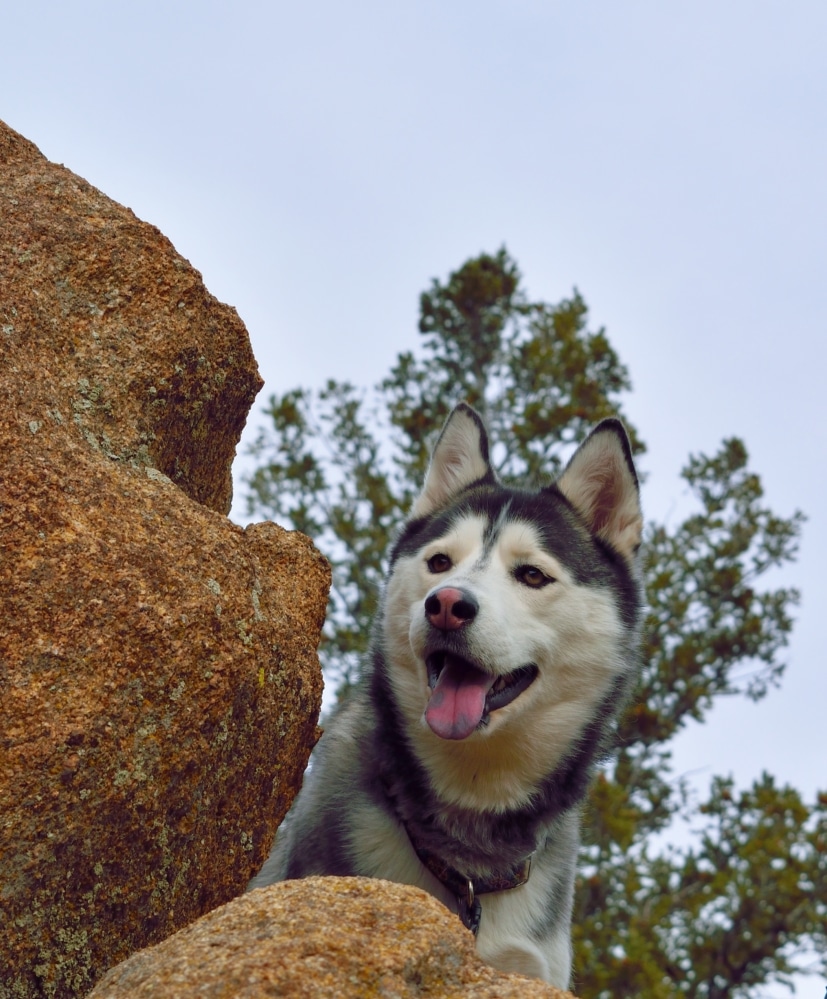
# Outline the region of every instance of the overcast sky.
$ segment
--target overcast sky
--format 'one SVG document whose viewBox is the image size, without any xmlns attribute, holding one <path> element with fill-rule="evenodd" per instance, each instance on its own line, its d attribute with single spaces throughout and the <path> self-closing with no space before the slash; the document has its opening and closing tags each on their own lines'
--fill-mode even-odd
<svg viewBox="0 0 827 999">
<path fill-rule="evenodd" d="M 384 375 L 398 351 L 415 347 L 418 296 L 434 276 L 443 278 L 470 256 L 507 245 L 533 298 L 554 302 L 578 287 L 630 371 L 635 389 L 626 409 L 648 445 L 644 502 L 653 519 L 675 518 L 687 501 L 678 473 L 690 452 L 712 452 L 725 436 L 743 436 L 774 512 L 808 514 L 799 562 L 774 580 L 804 592 L 783 685 L 758 705 L 732 700 L 679 740 L 675 762 L 704 788 L 712 774 L 732 772 L 744 786 L 766 769 L 810 795 L 827 785 L 825 640 L 816 632 L 825 604 L 827 414 L 824 404 L 827 236 L 827 4 L 822 0 L 696 0 L 692 3 L 528 0 L 332 2 L 51 2 L 26 0 L 3 11 L 0 118 L 78 174 L 161 229 L 200 271 L 213 294 L 236 307 L 248 328 L 266 386 L 249 420 L 255 431 L 267 393 L 338 377 L 369 385 Z"/>
</svg>

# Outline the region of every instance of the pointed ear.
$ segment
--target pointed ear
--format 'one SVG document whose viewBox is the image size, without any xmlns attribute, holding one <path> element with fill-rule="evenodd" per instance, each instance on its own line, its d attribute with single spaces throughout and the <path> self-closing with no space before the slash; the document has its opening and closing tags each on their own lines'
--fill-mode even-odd
<svg viewBox="0 0 827 999">
<path fill-rule="evenodd" d="M 628 437 L 622 423 L 616 419 L 605 419 L 595 428 L 575 453 L 556 484 L 558 488 L 583 518 L 593 533 L 607 542 L 630 562 L 640 545 L 642 534 L 642 514 L 640 505 L 638 481 L 633 462 Z"/>
<path fill-rule="evenodd" d="M 494 481 L 494 474 L 490 464 L 487 434 L 481 416 L 467 403 L 460 403 L 449 416 L 438 439 L 434 449 L 422 492 L 415 502 L 411 511 L 411 518 L 423 517 L 445 505 L 468 486 L 483 479 Z"/>
</svg>

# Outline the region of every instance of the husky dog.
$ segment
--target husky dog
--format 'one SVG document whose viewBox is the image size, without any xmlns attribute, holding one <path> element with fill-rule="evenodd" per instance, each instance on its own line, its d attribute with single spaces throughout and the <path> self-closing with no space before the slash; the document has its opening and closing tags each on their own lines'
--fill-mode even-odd
<svg viewBox="0 0 827 999">
<path fill-rule="evenodd" d="M 532 492 L 499 484 L 490 461 L 487 434 L 478 413 L 462 403 L 450 415 L 435 447 L 424 487 L 391 550 L 389 575 L 363 676 L 326 728 L 305 783 L 269 858 L 250 888 L 309 875 L 362 875 L 420 886 L 454 910 L 475 933 L 480 956 L 495 968 L 541 978 L 563 989 L 569 984 L 571 961 L 570 927 L 580 807 L 594 769 L 609 745 L 615 720 L 637 675 L 640 590 L 636 563 L 642 528 L 637 479 L 625 430 L 615 418 L 602 421 L 579 448 L 556 483 Z"/>
</svg>

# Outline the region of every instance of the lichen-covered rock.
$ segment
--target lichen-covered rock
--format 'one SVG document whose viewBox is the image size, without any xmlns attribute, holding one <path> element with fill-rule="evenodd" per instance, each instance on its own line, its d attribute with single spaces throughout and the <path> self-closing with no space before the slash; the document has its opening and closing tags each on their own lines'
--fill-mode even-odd
<svg viewBox="0 0 827 999">
<path fill-rule="evenodd" d="M 83 996 L 108 967 L 238 894 L 266 855 L 277 823 L 293 798 L 315 737 L 322 682 L 316 652 L 326 601 L 330 567 L 305 537 L 266 523 L 241 529 L 221 515 L 229 500 L 229 465 L 247 409 L 259 382 L 243 326 L 234 312 L 211 299 L 196 274 L 160 234 L 62 168 L 47 163 L 27 141 L 0 125 L 0 859 L 0 996 Z"/>
<path fill-rule="evenodd" d="M 475 950 L 473 937 L 455 916 L 430 895 L 414 887 L 361 878 L 307 878 L 254 891 L 210 913 L 157 946 L 139 952 L 108 972 L 88 999 L 179 999 L 183 996 L 198 996 L 204 999 L 261 999 L 272 995 L 297 999 L 358 999 L 371 996 L 410 999 L 573 999 L 570 995 L 534 979 L 501 973 L 483 964 Z"/>
<path fill-rule="evenodd" d="M 148 225 L 70 171 L 45 159 L 35 146 L 0 122 L 0 358 L 11 395 L 4 400 L 27 426 L 63 421 L 110 460 L 145 462 L 169 476 L 188 496 L 219 512 L 229 513 L 232 494 L 230 467 L 249 408 L 262 384 L 243 323 L 232 308 L 219 302 L 205 289 L 200 275 L 154 226 Z"/>
</svg>

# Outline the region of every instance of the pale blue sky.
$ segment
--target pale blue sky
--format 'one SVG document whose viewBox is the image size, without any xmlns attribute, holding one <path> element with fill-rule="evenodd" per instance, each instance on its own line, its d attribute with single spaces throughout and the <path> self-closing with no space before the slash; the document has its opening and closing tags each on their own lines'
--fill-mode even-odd
<svg viewBox="0 0 827 999">
<path fill-rule="evenodd" d="M 778 579 L 804 594 L 783 687 L 757 706 L 734 700 L 717 708 L 710 722 L 680 739 L 675 760 L 704 786 L 713 773 L 733 772 L 742 785 L 767 769 L 811 794 L 827 784 L 824 742 L 827 672 L 818 624 L 825 600 L 825 329 L 827 325 L 827 5 L 822 0 L 558 3 L 553 0 L 287 3 L 150 1 L 140 4 L 26 1 L 3 11 L 0 117 L 40 148 L 161 229 L 202 273 L 211 292 L 236 307 L 247 326 L 267 385 L 249 420 L 254 431 L 267 393 L 335 376 L 370 385 L 384 374 L 398 351 L 415 346 L 418 293 L 472 255 L 507 244 L 533 297 L 554 301 L 578 287 L 630 370 L 635 389 L 627 410 L 649 446 L 645 502 L 652 517 L 675 517 L 686 502 L 677 474 L 689 452 L 712 451 L 724 436 L 744 436 L 773 508 L 786 516 L 798 507 L 808 514 L 800 561 Z"/>
</svg>

